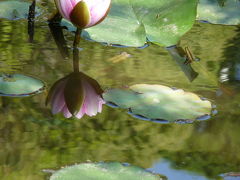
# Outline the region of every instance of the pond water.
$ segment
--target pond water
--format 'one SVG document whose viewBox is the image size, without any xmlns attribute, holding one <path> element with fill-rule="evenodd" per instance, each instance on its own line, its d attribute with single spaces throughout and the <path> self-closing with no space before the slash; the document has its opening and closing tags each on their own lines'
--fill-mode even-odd
<svg viewBox="0 0 240 180">
<path fill-rule="evenodd" d="M 189 47 L 194 55 L 201 60 L 190 63 L 192 67 L 199 75 L 191 81 L 185 74 L 166 48 L 149 43 L 145 48 L 125 47 L 116 47 L 81 39 L 79 46 L 79 66 L 81 71 L 97 81 L 101 86 L 103 90 L 126 87 L 138 84 L 154 84 L 172 87 L 196 94 L 207 99 L 215 106 L 217 111 L 207 120 L 190 123 L 170 123 L 166 124 L 139 119 L 128 114 L 126 109 L 114 108 L 103 104 L 103 111 L 92 117 L 86 116 L 80 119 L 74 118 L 65 118 L 62 114 L 52 115 L 50 106 L 45 105 L 47 94 L 51 86 L 58 80 L 72 72 L 72 56 L 74 33 L 63 30 L 69 58 L 63 58 L 63 51 L 56 44 L 47 22 L 47 16 L 35 22 L 34 40 L 30 44 L 27 27 L 27 20 L 14 20 L 0 19 L 0 70 L 2 74 L 21 74 L 37 78 L 45 83 L 45 90 L 29 97 L 16 97 L 0 96 L 0 179 L 7 180 L 33 180 L 48 179 L 50 174 L 42 171 L 48 169 L 58 169 L 64 166 L 77 163 L 109 161 L 124 162 L 144 168 L 166 176 L 169 180 L 184 179 L 210 180 L 218 178 L 221 174 L 240 171 L 240 95 L 239 91 L 240 79 L 240 26 L 213 25 L 196 21 L 192 29 L 182 37 L 179 46 L 184 47 Z M 50 13 L 53 8 L 53 3 L 48 1 L 41 1 Z"/>
</svg>

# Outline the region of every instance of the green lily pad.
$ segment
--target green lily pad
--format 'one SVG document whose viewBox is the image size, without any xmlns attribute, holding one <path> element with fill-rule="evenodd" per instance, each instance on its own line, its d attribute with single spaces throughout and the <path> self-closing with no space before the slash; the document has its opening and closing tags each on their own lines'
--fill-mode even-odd
<svg viewBox="0 0 240 180">
<path fill-rule="evenodd" d="M 82 34 L 83 38 L 99 42 L 103 42 L 109 44 L 117 44 L 137 47 L 145 44 L 146 40 L 145 31 L 143 25 L 138 21 L 136 16 L 134 13 L 129 0 L 124 1 L 122 0 L 113 0 L 111 8 L 109 13 L 106 19 L 98 25 L 84 30 Z M 68 21 L 64 19 L 61 24 L 66 27 L 71 31 L 76 31 L 76 28 Z M 124 2 L 123 4 L 120 2 Z"/>
<path fill-rule="evenodd" d="M 143 169 L 136 166 L 128 165 L 124 165 L 120 163 L 116 162 L 112 162 L 108 163 L 84 163 L 67 167 L 55 172 L 50 178 L 50 180 L 77 180 L 81 179 L 86 180 L 144 180 L 162 180 L 164 179 L 159 176 L 151 173 Z"/>
<path fill-rule="evenodd" d="M 137 117 L 141 119 L 156 120 L 164 120 L 170 122 L 178 122 L 185 123 L 193 122 L 193 120 L 202 120 L 206 118 L 209 118 L 212 113 L 212 105 L 210 101 L 204 100 L 194 93 L 186 92 L 180 89 L 175 89 L 167 87 L 168 86 L 159 85 L 137 84 L 124 89 L 110 89 L 103 94 L 104 101 L 112 103 L 122 108 L 126 108 L 130 109 L 130 113 Z"/>
<path fill-rule="evenodd" d="M 189 30 L 190 30 L 195 21 L 196 15 L 197 4 L 198 0 L 147 0 L 149 1 L 143 0 L 131 0 L 134 11 L 140 21 L 144 25 L 146 33 L 146 37 L 147 37 L 149 41 L 159 45 L 168 46 L 172 45 L 177 44 L 181 36 L 185 34 Z"/>
<path fill-rule="evenodd" d="M 28 17 L 29 5 L 30 7 L 31 3 L 20 1 L 1 1 L 0 4 L 0 18 L 5 18 L 10 20 L 27 19 Z M 40 9 L 37 7 L 36 6 L 35 13 L 36 11 L 36 16 L 40 14 Z"/>
<path fill-rule="evenodd" d="M 42 81 L 29 76 L 27 76 L 20 74 L 14 74 L 12 75 L 1 75 L 0 78 L 0 96 L 12 96 L 17 97 L 28 96 L 36 94 L 42 92 L 45 86 L 43 82 Z"/>
<path fill-rule="evenodd" d="M 105 42 L 109 44 L 117 44 L 136 47 L 145 45 L 146 39 L 150 41 L 159 45 L 166 46 L 177 44 L 181 36 L 187 32 L 191 28 L 195 21 L 197 4 L 197 0 L 150 0 L 149 1 L 143 0 L 113 0 L 110 12 L 105 20 L 97 26 L 89 28 L 85 30 L 82 35 L 84 38 L 93 40 L 99 42 Z M 62 26 L 66 26 L 70 31 L 75 31 L 75 29 L 71 23 L 64 20 L 62 22 Z"/>
<path fill-rule="evenodd" d="M 214 24 L 236 25 L 240 24 L 240 1 L 238 0 L 231 0 L 223 1 L 225 2 L 221 5 L 220 6 L 217 0 L 200 0 L 199 3 L 197 13 L 197 19 L 200 20 L 204 20 Z"/>
</svg>

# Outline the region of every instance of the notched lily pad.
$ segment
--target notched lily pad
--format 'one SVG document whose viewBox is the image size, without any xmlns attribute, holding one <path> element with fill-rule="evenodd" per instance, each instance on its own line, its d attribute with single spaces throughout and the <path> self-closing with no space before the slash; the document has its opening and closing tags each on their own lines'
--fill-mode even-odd
<svg viewBox="0 0 240 180">
<path fill-rule="evenodd" d="M 168 86 L 158 85 L 138 84 L 122 89 L 111 89 L 106 91 L 103 95 L 105 101 L 116 105 L 121 108 L 129 109 L 129 114 L 130 114 L 137 118 L 145 120 L 150 120 L 155 122 L 164 123 L 170 122 L 183 123 L 191 123 L 196 120 L 205 120 L 211 117 L 213 110 L 213 106 L 211 102 L 205 99 L 200 98 L 199 96 L 195 94 L 190 92 L 186 92 L 181 89 L 175 89 L 167 87 Z"/>
<path fill-rule="evenodd" d="M 121 164 L 123 163 L 115 162 L 106 163 L 102 162 L 104 163 L 84 163 L 76 165 L 66 167 L 55 172 L 50 178 L 50 180 L 77 180 L 81 179 L 88 180 L 144 180 L 165 180 L 164 176 L 157 175 L 145 170 L 145 169 L 136 166 Z"/>
<path fill-rule="evenodd" d="M 14 74 L 10 75 L 1 75 L 0 78 L 0 96 L 7 96 L 18 97 L 34 95 L 39 93 L 43 91 L 45 87 L 44 83 L 40 80 L 32 77 L 20 74 Z"/>
<path fill-rule="evenodd" d="M 11 20 L 26 19 L 28 18 L 29 6 L 32 4 L 28 2 L 18 1 L 1 1 L 0 4 L 0 18 L 5 18 Z M 35 12 L 36 12 L 36 16 L 40 15 L 40 8 L 36 7 Z"/>
<path fill-rule="evenodd" d="M 197 13 L 197 19 L 207 21 L 214 24 L 236 25 L 240 24 L 240 1 L 238 0 L 229 0 L 225 1 L 221 4 L 216 0 L 200 0 L 199 3 Z"/>
</svg>

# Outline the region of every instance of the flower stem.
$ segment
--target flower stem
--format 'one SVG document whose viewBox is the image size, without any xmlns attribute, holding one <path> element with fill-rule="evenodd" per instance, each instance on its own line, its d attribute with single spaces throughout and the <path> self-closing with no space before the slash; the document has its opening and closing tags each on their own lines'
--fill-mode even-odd
<svg viewBox="0 0 240 180">
<path fill-rule="evenodd" d="M 75 38 L 73 44 L 73 68 L 74 72 L 79 72 L 79 51 L 78 46 L 80 42 L 82 29 L 78 28 L 77 29 L 75 33 Z"/>
<path fill-rule="evenodd" d="M 58 49 L 64 60 L 68 59 L 69 58 L 69 54 L 66 40 L 65 40 L 63 32 L 63 28 L 61 27 L 59 23 L 57 23 L 49 21 L 49 24 L 48 25 L 50 29 L 50 31 L 58 48 Z"/>
<path fill-rule="evenodd" d="M 62 19 L 62 17 L 60 13 L 59 12 L 59 11 L 55 12 L 54 12 L 48 20 L 49 23 L 56 24 L 60 24 L 60 23 Z"/>
<path fill-rule="evenodd" d="M 33 42 L 34 32 L 34 28 L 35 12 L 35 6 L 36 2 L 37 1 L 33 0 L 32 4 L 29 6 L 28 19 L 28 28 L 29 42 L 31 43 Z"/>
</svg>

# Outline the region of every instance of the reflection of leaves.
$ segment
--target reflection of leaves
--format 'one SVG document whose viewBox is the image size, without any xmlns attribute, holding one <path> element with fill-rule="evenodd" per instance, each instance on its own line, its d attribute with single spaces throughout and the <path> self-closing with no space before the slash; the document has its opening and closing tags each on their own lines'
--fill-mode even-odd
<svg viewBox="0 0 240 180">
<path fill-rule="evenodd" d="M 50 180 L 67 180 L 65 179 L 77 180 L 81 179 L 88 180 L 92 179 L 103 180 L 113 180 L 111 179 L 118 180 L 143 180 L 141 179 L 148 180 L 163 180 L 160 176 L 152 174 L 152 173 L 145 170 L 136 166 L 128 165 L 124 165 L 120 163 L 116 162 L 111 162 L 109 163 L 84 163 L 63 168 L 56 172 L 51 176 Z"/>
<path fill-rule="evenodd" d="M 224 105 L 222 101 L 218 102 L 223 106 L 219 107 L 219 112 L 218 116 L 215 120 L 211 121 L 205 121 L 194 125 L 194 132 L 189 139 L 185 142 L 184 149 L 185 150 L 177 151 L 173 153 L 166 154 L 167 159 L 171 160 L 173 167 L 179 169 L 184 169 L 200 173 L 204 173 L 207 177 L 214 178 L 220 174 L 224 172 L 235 172 L 239 171 L 240 159 L 240 155 L 239 151 L 240 147 L 240 138 L 239 140 L 240 133 L 239 129 L 240 123 L 239 118 L 239 112 L 235 107 L 239 104 L 239 100 L 240 96 L 234 98 L 235 100 L 231 99 Z"/>
<path fill-rule="evenodd" d="M 80 121 L 73 119 L 67 120 L 59 116 L 51 117 L 49 110 L 44 107 L 44 96 L 35 96 L 31 99 L 27 98 L 23 99 L 5 99 L 6 108 L 1 108 L 0 118 L 1 122 L 0 131 L 0 135 L 3 139 L 0 143 L 1 147 L 0 152 L 0 168 L 0 179 L 5 179 L 5 177 L 9 177 L 13 179 L 17 175 L 19 180 L 26 179 L 27 176 L 31 179 L 43 179 L 40 170 L 47 168 L 57 168 L 69 164 L 84 162 L 90 160 L 94 162 L 105 161 L 109 161 L 128 162 L 145 168 L 150 167 L 154 160 L 159 159 L 159 149 L 164 150 L 172 150 L 181 149 L 182 143 L 191 133 L 192 127 L 181 127 L 172 125 L 158 126 L 141 121 L 133 122 L 128 118 L 126 114 L 118 111 L 111 111 L 113 110 L 105 106 L 102 113 L 96 118 L 84 118 Z M 6 163 L 10 163 L 13 165 L 8 169 L 8 173 L 3 173 Z M 179 137 L 180 141 L 176 141 L 177 134 L 181 134 L 184 130 L 183 136 Z M 40 172 L 35 175 L 31 172 Z"/>
<path fill-rule="evenodd" d="M 149 41 L 160 45 L 167 46 L 176 44 L 179 40 L 181 36 L 187 32 L 192 26 L 194 22 L 196 14 L 196 10 L 197 0 L 181 0 L 183 1 L 173 0 L 166 1 L 152 0 L 148 1 L 142 0 L 113 0 L 111 9 L 109 14 L 105 20 L 97 26 L 87 29 L 83 32 L 83 36 L 87 39 L 91 39 L 100 42 L 106 42 L 110 44 L 119 44 L 131 46 L 142 46 L 145 42 L 147 37 Z M 69 30 L 76 30 L 69 22 L 63 21 L 63 26 L 67 26 Z"/>
<path fill-rule="evenodd" d="M 224 55 L 225 59 L 222 65 L 220 72 L 220 81 L 223 83 L 228 81 L 229 83 L 238 84 L 239 84 L 240 80 L 240 39 L 240 26 L 238 26 L 236 30 L 236 34 L 234 38 L 230 40 L 226 43 L 226 47 L 224 51 Z"/>
<path fill-rule="evenodd" d="M 222 0 L 218 0 L 220 1 L 214 0 L 200 0 L 198 7 L 198 14 L 197 18 L 200 20 L 205 20 L 210 22 L 211 23 L 218 24 L 235 25 L 240 24 L 240 1 L 238 0 L 226 0 L 228 1 Z M 218 3 L 222 4 L 221 5 L 220 7 Z"/>
<path fill-rule="evenodd" d="M 6 20 L 4 21 L 0 21 L 0 50 L 1 48 L 0 55 L 0 71 L 7 73 L 22 69 L 22 65 L 26 64 L 26 61 L 32 58 L 31 55 L 31 45 L 25 42 L 28 37 L 27 38 L 26 28 L 25 24 L 21 23 L 15 23 L 11 21 Z"/>
<path fill-rule="evenodd" d="M 186 92 L 180 89 L 178 90 L 174 90 L 168 87 L 160 85 L 137 84 L 137 85 L 130 86 L 130 89 L 115 89 L 109 90 L 103 94 L 104 99 L 108 102 L 112 102 L 122 108 L 130 108 L 132 113 L 136 115 L 140 115 L 149 119 L 153 120 L 158 119 L 162 120 L 163 119 L 172 122 L 179 120 L 182 122 L 189 120 L 194 120 L 198 118 L 203 116 L 210 115 L 212 107 L 210 102 L 206 100 L 204 101 L 200 99 L 197 95 L 192 93 Z"/>
</svg>

